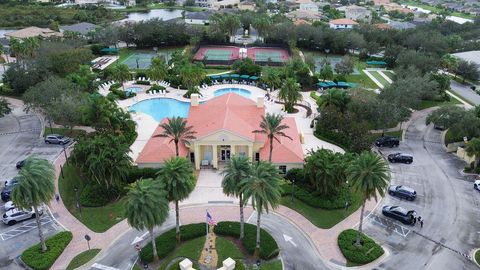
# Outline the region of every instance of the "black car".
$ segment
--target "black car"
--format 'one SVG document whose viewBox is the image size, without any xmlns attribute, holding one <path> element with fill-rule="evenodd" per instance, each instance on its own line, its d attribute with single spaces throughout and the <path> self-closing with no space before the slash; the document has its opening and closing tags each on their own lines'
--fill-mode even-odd
<svg viewBox="0 0 480 270">
<path fill-rule="evenodd" d="M 18 169 L 21 169 L 25 164 L 25 160 L 21 160 L 20 162 L 19 160 L 16 164 L 16 168 Z"/>
<path fill-rule="evenodd" d="M 389 206 L 387 205 L 382 208 L 382 214 L 388 217 L 390 217 L 408 225 L 412 225 L 416 216 L 416 212 L 413 210 L 406 210 L 406 209 L 399 206 Z"/>
<path fill-rule="evenodd" d="M 400 185 L 393 185 L 388 188 L 388 192 L 390 195 L 405 199 L 411 201 L 415 200 L 417 194 L 415 190 L 409 187 L 404 186 Z"/>
<path fill-rule="evenodd" d="M 399 139 L 395 137 L 380 137 L 375 141 L 375 145 L 379 147 L 386 147 L 384 146 L 393 147 L 398 147 L 400 143 Z"/>
<path fill-rule="evenodd" d="M 1 194 L 1 198 L 3 202 L 7 202 L 7 201 L 11 200 L 11 193 L 14 185 L 8 185 L 10 186 L 6 186 L 2 191 Z"/>
<path fill-rule="evenodd" d="M 409 164 L 413 162 L 413 156 L 407 154 L 399 153 L 396 153 L 388 155 L 388 161 L 392 163 L 404 163 Z"/>
</svg>

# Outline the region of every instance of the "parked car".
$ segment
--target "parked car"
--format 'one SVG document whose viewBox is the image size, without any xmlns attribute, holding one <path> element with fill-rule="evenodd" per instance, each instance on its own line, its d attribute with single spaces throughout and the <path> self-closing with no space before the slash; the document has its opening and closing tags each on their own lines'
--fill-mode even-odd
<svg viewBox="0 0 480 270">
<path fill-rule="evenodd" d="M 417 194 L 415 190 L 409 187 L 404 186 L 400 185 L 392 185 L 388 188 L 388 192 L 390 195 L 405 199 L 411 201 L 415 200 Z"/>
<path fill-rule="evenodd" d="M 400 143 L 399 139 L 395 137 L 380 137 L 375 141 L 375 145 L 378 147 L 386 147 L 384 146 L 393 147 L 398 147 Z"/>
<path fill-rule="evenodd" d="M 387 205 L 382 207 L 382 214 L 388 217 L 390 217 L 408 225 L 412 225 L 413 221 L 416 216 L 416 212 L 413 210 L 406 210 L 405 208 L 398 206 L 389 206 Z"/>
<path fill-rule="evenodd" d="M 50 144 L 63 144 L 61 145 L 68 144 L 71 140 L 71 139 L 62 135 L 56 134 L 49 134 L 51 135 L 47 135 L 45 139 L 45 143 Z"/>
<path fill-rule="evenodd" d="M 479 191 L 480 191 L 480 180 L 475 180 L 474 185 L 474 189 L 475 189 Z"/>
<path fill-rule="evenodd" d="M 5 186 L 3 189 L 0 194 L 2 201 L 6 202 L 10 200 L 11 198 L 11 194 L 13 187 L 13 185 L 8 185 L 10 186 Z"/>
<path fill-rule="evenodd" d="M 26 210 L 14 208 L 8 211 L 2 216 L 2 220 L 4 224 L 9 225 L 13 225 L 21 221 L 32 218 L 35 218 L 35 212 L 33 208 Z M 38 210 L 40 216 L 43 215 L 43 208 L 39 207 Z"/>
<path fill-rule="evenodd" d="M 20 162 L 19 160 L 16 164 L 16 168 L 18 169 L 21 169 L 25 164 L 25 160 L 21 160 Z"/>
<path fill-rule="evenodd" d="M 5 211 L 8 211 L 15 208 L 15 206 L 13 202 L 14 201 L 9 201 L 5 203 L 4 207 Z"/>
<path fill-rule="evenodd" d="M 413 156 L 408 154 L 400 153 L 396 153 L 388 155 L 388 161 L 392 163 L 404 163 L 409 164 L 413 162 Z"/>
</svg>

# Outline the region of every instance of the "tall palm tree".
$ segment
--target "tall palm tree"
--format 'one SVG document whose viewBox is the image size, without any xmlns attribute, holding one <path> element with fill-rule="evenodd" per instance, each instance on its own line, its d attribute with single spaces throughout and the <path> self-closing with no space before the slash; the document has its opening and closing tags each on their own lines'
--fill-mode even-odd
<svg viewBox="0 0 480 270">
<path fill-rule="evenodd" d="M 273 114 L 267 113 L 266 116 L 262 116 L 262 120 L 260 124 L 260 130 L 254 130 L 253 133 L 259 133 L 266 134 L 269 140 L 270 147 L 269 152 L 269 163 L 272 160 L 273 144 L 274 139 L 280 142 L 278 137 L 285 137 L 293 140 L 291 137 L 284 133 L 284 130 L 289 128 L 289 126 L 282 124 L 283 116 L 279 114 Z"/>
<path fill-rule="evenodd" d="M 126 64 L 120 64 L 115 66 L 114 71 L 112 75 L 113 78 L 121 83 L 122 85 L 123 90 L 125 90 L 124 87 L 124 82 L 130 79 L 131 78 L 131 74 L 129 68 Z"/>
<path fill-rule="evenodd" d="M 227 164 L 222 173 L 224 176 L 222 182 L 223 192 L 227 195 L 231 195 L 239 197 L 240 215 L 240 239 L 244 238 L 244 208 L 242 186 L 242 181 L 249 177 L 250 173 L 250 163 L 248 157 L 238 156 L 233 156 Z"/>
<path fill-rule="evenodd" d="M 270 67 L 266 67 L 262 70 L 261 79 L 262 81 L 272 88 L 272 92 L 274 91 L 275 87 L 279 86 L 281 82 L 280 77 L 280 75 L 277 69 Z"/>
<path fill-rule="evenodd" d="M 281 197 L 280 188 L 280 177 L 276 168 L 272 163 L 262 161 L 252 165 L 251 172 L 248 178 L 242 181 L 243 186 L 241 190 L 244 195 L 244 204 L 251 199 L 252 203 L 252 207 L 256 210 L 257 214 L 256 249 L 255 247 L 254 257 L 258 258 L 260 251 L 260 236 L 261 214 L 264 212 L 268 213 L 270 208 L 274 209 L 278 206 Z"/>
<path fill-rule="evenodd" d="M 126 196 L 125 211 L 128 224 L 138 230 L 148 230 L 153 248 L 154 259 L 157 260 L 158 256 L 153 232 L 153 228 L 164 223 L 169 213 L 167 194 L 160 184 L 155 185 L 152 179 L 141 179 L 131 184 L 128 188 L 128 192 Z"/>
<path fill-rule="evenodd" d="M 480 139 L 478 138 L 474 138 L 468 142 L 466 147 L 465 150 L 469 156 L 475 156 L 474 167 L 474 169 L 476 169 L 478 165 L 480 157 Z"/>
<path fill-rule="evenodd" d="M 195 186 L 195 178 L 189 161 L 182 157 L 173 157 L 165 162 L 164 166 L 162 168 L 157 174 L 156 180 L 163 184 L 167 192 L 168 200 L 170 201 L 174 201 L 175 205 L 176 219 L 176 236 L 177 242 L 180 242 L 180 235 L 179 212 L 179 201 L 186 199 L 193 190 Z"/>
<path fill-rule="evenodd" d="M 150 79 L 158 81 L 166 78 L 168 71 L 168 67 L 164 60 L 165 59 L 163 59 L 159 57 L 156 57 L 152 59 L 152 63 L 149 69 L 147 70 L 147 74 Z"/>
<path fill-rule="evenodd" d="M 356 159 L 352 161 L 350 165 L 347 169 L 347 178 L 355 189 L 363 194 L 363 200 L 360 218 L 359 228 L 356 240 L 356 245 L 361 246 L 360 237 L 362 232 L 362 228 L 365 204 L 367 200 L 371 199 L 373 197 L 377 202 L 377 193 L 383 196 L 386 188 L 390 179 L 390 171 L 388 165 L 382 157 L 374 153 L 364 151 Z"/>
<path fill-rule="evenodd" d="M 289 113 L 293 112 L 295 103 L 302 100 L 303 98 L 302 94 L 300 92 L 300 87 L 295 78 L 287 78 L 284 82 L 279 92 L 279 97 L 284 103 L 285 111 Z"/>
<path fill-rule="evenodd" d="M 17 208 L 28 209 L 34 208 L 35 215 L 42 251 L 42 252 L 46 252 L 47 250 L 40 220 L 39 207 L 50 202 L 53 198 L 55 193 L 55 186 L 54 182 L 55 176 L 55 171 L 53 166 L 48 160 L 32 157 L 26 159 L 24 166 L 17 176 L 18 184 L 13 187 L 12 194 L 12 200 Z"/>
<path fill-rule="evenodd" d="M 326 94 L 322 95 L 317 105 L 321 108 L 323 109 L 327 107 L 332 106 L 336 108 L 338 110 L 343 113 L 346 109 L 348 104 L 351 100 L 351 96 L 350 95 L 347 91 L 336 89 L 330 89 Z"/>
<path fill-rule="evenodd" d="M 179 155 L 179 150 L 178 146 L 180 141 L 183 141 L 196 139 L 195 135 L 193 135 L 197 132 L 193 130 L 193 126 L 187 126 L 187 121 L 180 117 L 173 117 L 171 118 L 167 118 L 167 123 L 163 123 L 160 125 L 163 129 L 163 133 L 155 136 L 162 137 L 167 137 L 171 139 L 170 142 L 174 141 L 176 153 L 177 158 Z"/>
</svg>

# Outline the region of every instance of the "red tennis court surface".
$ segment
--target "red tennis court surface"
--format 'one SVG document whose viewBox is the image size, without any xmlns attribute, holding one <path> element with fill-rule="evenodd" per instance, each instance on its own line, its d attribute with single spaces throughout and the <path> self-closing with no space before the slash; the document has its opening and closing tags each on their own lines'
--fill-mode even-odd
<svg viewBox="0 0 480 270">
<path fill-rule="evenodd" d="M 229 60 L 238 59 L 239 57 L 239 52 L 240 48 L 239 47 L 227 46 L 210 46 L 206 47 L 201 47 L 196 53 L 193 59 L 199 61 L 204 60 L 205 56 L 207 60 L 221 60 L 225 61 Z"/>
</svg>

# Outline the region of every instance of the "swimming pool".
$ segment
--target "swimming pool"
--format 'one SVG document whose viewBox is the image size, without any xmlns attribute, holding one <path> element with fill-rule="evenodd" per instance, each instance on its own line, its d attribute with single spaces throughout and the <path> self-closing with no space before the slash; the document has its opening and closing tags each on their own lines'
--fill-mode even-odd
<svg viewBox="0 0 480 270">
<path fill-rule="evenodd" d="M 189 102 L 182 102 L 174 99 L 166 98 L 156 98 L 142 101 L 135 104 L 129 107 L 129 111 L 141 112 L 149 115 L 153 117 L 156 121 L 161 122 L 163 118 L 169 117 L 168 118 L 176 116 L 183 117 L 187 117 L 189 112 L 190 104 Z"/>
<path fill-rule="evenodd" d="M 129 87 L 124 90 L 127 92 L 132 92 L 137 93 L 143 91 L 143 88 L 139 87 Z"/>
<path fill-rule="evenodd" d="M 223 88 L 218 90 L 217 89 L 214 93 L 214 96 L 220 96 L 229 93 L 235 93 L 245 97 L 249 98 L 251 94 L 251 92 L 245 89 L 239 88 Z"/>
</svg>

